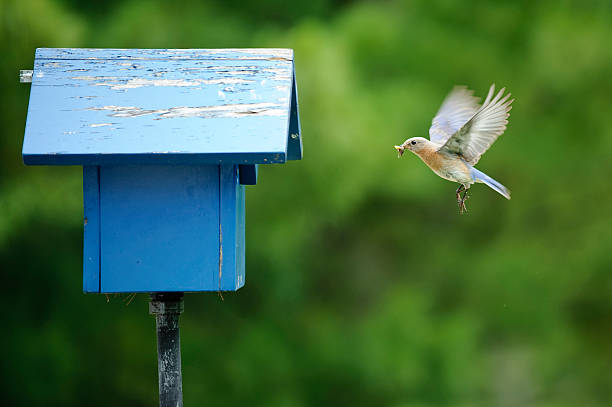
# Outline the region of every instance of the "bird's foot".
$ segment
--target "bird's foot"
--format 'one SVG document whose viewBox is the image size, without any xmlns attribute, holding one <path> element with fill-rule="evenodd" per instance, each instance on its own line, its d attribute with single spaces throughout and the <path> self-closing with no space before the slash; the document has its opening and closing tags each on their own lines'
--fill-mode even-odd
<svg viewBox="0 0 612 407">
<path fill-rule="evenodd" d="M 469 200 L 468 190 L 466 189 L 463 194 L 463 195 L 459 200 L 458 198 L 458 203 L 460 214 L 466 213 L 467 211 L 467 209 L 465 203 L 466 202 L 468 198 Z"/>
</svg>

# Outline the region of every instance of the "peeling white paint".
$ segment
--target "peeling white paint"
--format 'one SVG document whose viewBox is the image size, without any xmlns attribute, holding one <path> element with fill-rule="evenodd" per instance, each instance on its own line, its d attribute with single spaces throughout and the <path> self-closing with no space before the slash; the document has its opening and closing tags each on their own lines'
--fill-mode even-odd
<svg viewBox="0 0 612 407">
<path fill-rule="evenodd" d="M 226 69 L 224 70 L 219 69 L 219 72 L 224 74 L 225 75 L 230 75 L 234 76 L 241 75 L 254 75 L 258 72 L 254 69 L 243 69 L 239 70 L 235 69 L 231 70 L 225 70 L 228 68 L 224 68 Z"/>
<path fill-rule="evenodd" d="M 73 80 L 94 81 L 102 81 L 119 80 L 119 78 L 114 76 L 77 76 L 69 78 Z"/>
<path fill-rule="evenodd" d="M 289 69 L 281 68 L 265 68 L 261 70 L 263 71 L 261 72 L 267 72 L 272 74 L 273 75 L 270 79 L 270 80 L 277 81 L 291 81 L 292 79 L 292 73 Z"/>
<path fill-rule="evenodd" d="M 219 79 L 201 80 L 202 83 L 207 84 L 220 84 L 224 85 L 237 84 L 247 84 L 255 82 L 251 80 L 247 80 L 239 78 L 217 78 Z"/>
<path fill-rule="evenodd" d="M 70 79 L 96 82 L 94 86 L 106 86 L 114 90 L 122 90 L 131 89 L 149 86 L 160 87 L 197 87 L 203 85 L 221 85 L 244 84 L 252 83 L 255 81 L 238 78 L 232 78 L 200 79 L 187 80 L 185 79 L 154 79 L 136 78 L 128 79 L 111 76 L 77 76 Z"/>
<path fill-rule="evenodd" d="M 271 103 L 254 103 L 252 104 L 241 104 L 225 105 L 198 107 L 178 107 L 169 109 L 168 111 L 160 114 L 160 117 L 164 118 L 187 117 L 201 117 L 205 118 L 212 117 L 238 117 L 254 115 L 265 116 L 281 116 L 285 114 L 285 110 L 278 108 L 281 106 Z"/>
<path fill-rule="evenodd" d="M 114 117 L 136 117 L 151 114 L 159 111 L 153 110 L 147 110 L 136 107 L 130 107 L 116 106 L 110 105 L 112 106 L 107 106 L 96 108 L 90 108 L 87 110 L 95 110 L 112 111 L 113 114 L 108 115 Z"/>
<path fill-rule="evenodd" d="M 267 103 L 234 104 L 210 106 L 192 107 L 175 107 L 167 109 L 157 109 L 153 110 L 143 109 L 136 107 L 112 106 L 96 107 L 90 108 L 87 110 L 107 111 L 111 112 L 108 116 L 115 117 L 137 117 L 151 114 L 158 115 L 157 119 L 198 117 L 203 118 L 237 118 L 247 116 L 284 116 L 286 112 L 281 105 L 265 102 Z"/>
<path fill-rule="evenodd" d="M 119 90 L 120 89 L 129 89 L 138 88 L 146 86 L 180 87 L 199 86 L 201 82 L 197 81 L 191 81 L 180 79 L 152 79 L 136 78 L 128 80 L 125 84 L 97 84 L 104 86 L 110 86 L 111 89 Z"/>
</svg>

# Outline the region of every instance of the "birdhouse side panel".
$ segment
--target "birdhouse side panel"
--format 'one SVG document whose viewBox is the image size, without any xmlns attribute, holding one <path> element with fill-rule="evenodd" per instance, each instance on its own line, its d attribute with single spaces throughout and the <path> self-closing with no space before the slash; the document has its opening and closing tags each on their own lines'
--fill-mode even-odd
<svg viewBox="0 0 612 407">
<path fill-rule="evenodd" d="M 245 165 L 238 165 L 239 179 L 239 183 L 242 185 L 256 185 L 257 181 L 258 173 L 258 164 L 249 164 Z"/>
<path fill-rule="evenodd" d="M 246 232 L 246 207 L 245 203 L 246 197 L 246 188 L 239 184 L 239 190 L 237 206 L 236 217 L 239 232 L 237 236 L 237 245 L 236 249 L 237 263 L 236 271 L 237 279 L 236 290 L 245 285 L 245 272 Z"/>
<path fill-rule="evenodd" d="M 84 221 L 83 270 L 83 291 L 87 293 L 92 292 L 100 292 L 100 201 L 99 178 L 99 167 L 95 166 L 85 166 L 83 169 L 83 183 Z"/>
<path fill-rule="evenodd" d="M 220 205 L 221 209 L 220 213 L 221 219 L 220 230 L 221 242 L 219 275 L 218 273 L 219 291 L 235 291 L 244 285 L 244 278 L 245 260 L 244 256 L 245 246 L 244 238 L 245 222 L 245 187 L 239 183 L 239 165 L 220 165 L 220 172 L 221 200 Z"/>
<path fill-rule="evenodd" d="M 295 78 L 295 74 L 293 74 L 291 98 L 289 120 L 289 131 L 287 149 L 287 160 L 302 160 L 302 148 L 301 129 L 299 117 L 298 107 L 297 84 Z"/>
</svg>

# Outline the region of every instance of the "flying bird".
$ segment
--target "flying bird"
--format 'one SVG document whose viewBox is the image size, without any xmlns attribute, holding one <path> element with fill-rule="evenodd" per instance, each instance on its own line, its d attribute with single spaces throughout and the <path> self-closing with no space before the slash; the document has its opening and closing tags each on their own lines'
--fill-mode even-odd
<svg viewBox="0 0 612 407">
<path fill-rule="evenodd" d="M 465 87 L 455 87 L 444 100 L 429 129 L 430 140 L 420 137 L 409 138 L 399 146 L 395 146 L 400 158 L 407 149 L 414 153 L 440 177 L 461 184 L 456 191 L 456 197 L 460 212 L 466 211 L 465 203 L 470 186 L 475 183 L 483 183 L 510 200 L 510 191 L 500 183 L 474 167 L 481 157 L 495 141 L 505 131 L 513 100 L 509 92 L 504 97 L 505 87 L 495 94 L 495 86 L 493 83 L 483 104 L 479 105 L 479 98 L 473 96 L 473 92 Z"/>
</svg>

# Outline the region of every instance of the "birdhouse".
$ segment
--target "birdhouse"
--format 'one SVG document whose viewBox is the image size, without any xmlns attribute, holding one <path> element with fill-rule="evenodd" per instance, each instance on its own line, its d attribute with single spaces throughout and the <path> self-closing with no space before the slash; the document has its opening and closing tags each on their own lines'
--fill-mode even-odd
<svg viewBox="0 0 612 407">
<path fill-rule="evenodd" d="M 36 51 L 23 149 L 24 163 L 31 165 L 83 165 L 84 229 L 83 288 L 85 292 L 105 293 L 126 292 L 182 292 L 238 290 L 244 283 L 245 247 L 245 185 L 255 185 L 257 178 L 257 166 L 301 159 L 302 151 L 292 49 L 53 49 L 43 48 Z"/>
</svg>

